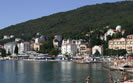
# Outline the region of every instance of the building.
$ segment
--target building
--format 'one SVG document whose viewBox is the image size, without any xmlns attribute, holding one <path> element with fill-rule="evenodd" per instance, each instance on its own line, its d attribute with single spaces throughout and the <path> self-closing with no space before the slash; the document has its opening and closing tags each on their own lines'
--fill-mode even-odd
<svg viewBox="0 0 133 83">
<path fill-rule="evenodd" d="M 107 36 L 113 36 L 114 33 L 115 35 L 115 33 L 113 29 L 109 29 L 104 35 L 104 40 L 106 41 L 107 40 Z"/>
<path fill-rule="evenodd" d="M 127 35 L 127 39 L 133 39 L 133 35 Z"/>
<path fill-rule="evenodd" d="M 82 39 L 76 40 L 67 39 L 66 41 L 65 38 L 62 42 L 62 44 L 69 43 L 70 43 L 74 44 L 79 45 L 86 42 L 86 41 Z"/>
<path fill-rule="evenodd" d="M 74 44 L 70 43 L 66 43 L 62 45 L 61 49 L 61 53 L 65 55 L 71 55 L 72 56 L 76 54 L 77 50 L 77 46 Z"/>
<path fill-rule="evenodd" d="M 96 45 L 92 47 L 92 52 L 93 56 L 97 51 L 101 54 L 99 55 L 103 55 L 103 47 L 100 45 Z"/>
<path fill-rule="evenodd" d="M 54 48 L 58 48 L 61 47 L 62 43 L 62 42 L 55 39 L 53 39 L 53 44 Z"/>
<path fill-rule="evenodd" d="M 121 35 L 124 35 L 125 31 L 126 30 L 122 29 L 122 28 L 119 24 L 118 27 L 117 25 L 115 29 L 108 29 L 108 30 L 104 35 L 104 40 L 107 41 L 107 37 L 110 36 L 112 36 L 117 33 L 121 33 Z"/>
<path fill-rule="evenodd" d="M 88 43 L 84 40 L 82 39 L 77 40 L 73 40 L 67 39 L 68 40 L 63 40 L 62 43 L 62 45 L 69 43 L 76 45 L 77 53 L 80 54 L 80 44 Z"/>
<path fill-rule="evenodd" d="M 18 42 L 22 40 L 21 38 L 15 38 L 15 42 Z"/>
<path fill-rule="evenodd" d="M 40 33 L 35 34 L 39 37 L 33 38 L 34 41 L 31 43 L 31 48 L 37 51 L 40 51 L 41 47 L 43 42 L 48 40 L 48 38 L 47 37 L 42 35 L 40 37 Z"/>
<path fill-rule="evenodd" d="M 40 51 L 42 44 L 43 43 L 33 43 L 33 49 L 36 51 Z"/>
<path fill-rule="evenodd" d="M 16 48 L 16 43 L 14 42 L 10 42 L 5 44 L 4 45 L 4 49 L 5 49 L 7 54 L 10 54 L 8 53 L 13 54 L 14 54 L 15 46 Z"/>
<path fill-rule="evenodd" d="M 42 35 L 43 36 L 38 37 L 34 39 L 35 41 L 35 43 L 41 43 L 49 39 L 47 37 Z"/>
<path fill-rule="evenodd" d="M 6 35 L 4 35 L 3 38 L 3 40 L 10 39 L 10 36 Z"/>
<path fill-rule="evenodd" d="M 10 38 L 14 38 L 15 36 L 14 35 L 10 35 Z"/>
<path fill-rule="evenodd" d="M 124 49 L 128 52 L 127 53 L 131 54 L 129 53 L 133 53 L 133 39 L 127 38 L 121 38 L 119 39 L 115 39 L 109 40 L 108 47 L 110 49 L 112 49 L 117 50 Z M 129 36 L 128 35 L 128 37 L 129 37 Z"/>
<path fill-rule="evenodd" d="M 77 40 L 73 40 L 67 39 L 68 40 L 63 40 L 62 43 L 62 45 L 66 43 L 71 43 L 76 45 L 77 46 L 77 50 L 79 53 L 80 46 L 79 48 L 80 44 L 86 43 L 86 41 L 82 39 Z"/>
<path fill-rule="evenodd" d="M 55 40 L 62 41 L 62 35 L 55 35 L 54 38 Z"/>
<path fill-rule="evenodd" d="M 33 50 L 31 48 L 31 43 L 29 42 L 22 42 L 17 44 L 18 46 L 18 53 L 20 54 L 24 53 L 28 51 L 29 51 Z"/>
<path fill-rule="evenodd" d="M 90 55 L 91 53 L 91 49 L 88 44 L 88 43 L 84 44 L 80 44 L 79 46 L 80 50 L 79 48 L 79 54 L 82 55 Z"/>
<path fill-rule="evenodd" d="M 61 47 L 62 43 L 62 35 L 55 35 L 53 40 L 53 44 L 54 48 L 56 48 Z"/>
</svg>

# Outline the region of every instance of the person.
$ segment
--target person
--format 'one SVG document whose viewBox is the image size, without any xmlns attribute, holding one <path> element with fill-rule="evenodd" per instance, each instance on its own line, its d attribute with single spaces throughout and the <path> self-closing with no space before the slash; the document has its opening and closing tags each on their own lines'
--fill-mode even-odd
<svg viewBox="0 0 133 83">
<path fill-rule="evenodd" d="M 120 82 L 123 82 L 128 80 L 126 74 L 121 81 L 120 79 Z"/>
<path fill-rule="evenodd" d="M 123 79 L 125 81 L 127 81 L 127 76 L 125 75 Z"/>
<path fill-rule="evenodd" d="M 76 83 L 75 79 L 73 82 L 74 83 Z"/>
<path fill-rule="evenodd" d="M 110 76 L 110 83 L 113 83 L 113 78 L 111 73 Z"/>
<path fill-rule="evenodd" d="M 90 77 L 89 76 L 85 79 L 85 83 L 90 83 Z"/>
</svg>

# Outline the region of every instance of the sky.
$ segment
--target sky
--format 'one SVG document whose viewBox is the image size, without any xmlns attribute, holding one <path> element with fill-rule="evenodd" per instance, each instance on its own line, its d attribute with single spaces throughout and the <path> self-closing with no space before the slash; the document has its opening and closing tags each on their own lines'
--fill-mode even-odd
<svg viewBox="0 0 133 83">
<path fill-rule="evenodd" d="M 55 13 L 67 11 L 75 9 L 83 6 L 90 5 L 98 3 L 112 2 L 121 1 L 123 0 L 1 0 L 0 3 L 0 29 L 4 28 L 8 26 L 17 24 L 23 22 L 33 19 L 39 18 L 43 16 L 47 16 Z"/>
</svg>

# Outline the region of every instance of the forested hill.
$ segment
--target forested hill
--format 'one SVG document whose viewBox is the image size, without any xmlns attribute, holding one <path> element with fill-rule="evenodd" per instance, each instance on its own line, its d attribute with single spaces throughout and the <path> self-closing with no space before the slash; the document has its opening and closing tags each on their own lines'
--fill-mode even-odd
<svg viewBox="0 0 133 83">
<path fill-rule="evenodd" d="M 33 20 L 32 20 L 18 24 L 4 28 L 5 29 L 0 30 L 0 36 L 12 34 L 16 36 L 19 36 L 32 37 L 34 33 L 40 32 L 40 33 L 48 36 L 52 36 L 56 34 L 70 34 L 68 35 L 80 34 L 84 33 L 90 30 L 101 29 L 106 26 L 108 25 L 112 27 L 113 28 L 117 25 L 122 25 L 123 28 L 126 29 L 126 34 L 131 34 L 133 30 L 133 1 L 124 1 L 120 2 L 112 3 L 107 3 L 92 5 L 86 6 L 73 10 L 59 13 L 48 16 L 43 17 Z"/>
</svg>

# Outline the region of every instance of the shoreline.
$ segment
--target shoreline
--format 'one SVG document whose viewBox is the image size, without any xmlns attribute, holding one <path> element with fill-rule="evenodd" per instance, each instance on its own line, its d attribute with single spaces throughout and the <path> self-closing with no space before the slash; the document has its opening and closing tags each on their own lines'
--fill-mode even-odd
<svg viewBox="0 0 133 83">
<path fill-rule="evenodd" d="M 128 71 L 128 69 L 126 68 L 120 69 L 119 67 L 111 66 L 105 66 L 104 64 L 104 68 L 109 70 L 112 71 L 116 71 L 123 72 L 127 73 L 130 77 L 133 77 L 133 67 L 132 69 L 131 67 L 132 71 Z"/>
</svg>

